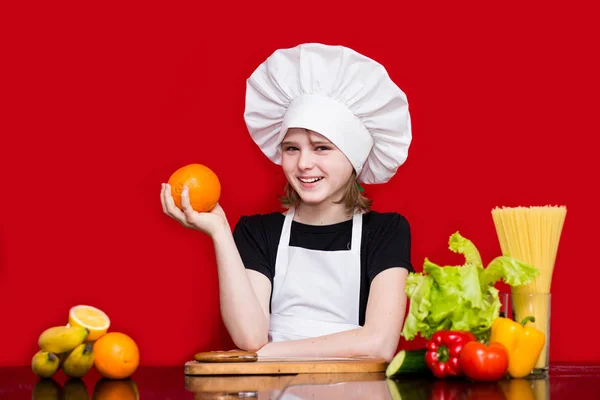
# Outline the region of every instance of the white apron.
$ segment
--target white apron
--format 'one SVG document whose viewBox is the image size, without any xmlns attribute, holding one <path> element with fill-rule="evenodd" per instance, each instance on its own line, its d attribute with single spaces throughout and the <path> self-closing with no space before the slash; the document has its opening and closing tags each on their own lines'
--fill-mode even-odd
<svg viewBox="0 0 600 400">
<path fill-rule="evenodd" d="M 359 328 L 359 310 L 361 267 L 360 255 L 362 231 L 362 213 L 355 214 L 353 220 L 351 249 L 342 251 L 326 251 L 312 250 L 289 246 L 291 227 L 295 211 L 293 207 L 286 213 L 277 253 L 271 307 L 269 340 L 274 342 L 307 338 L 326 335 Z"/>
</svg>

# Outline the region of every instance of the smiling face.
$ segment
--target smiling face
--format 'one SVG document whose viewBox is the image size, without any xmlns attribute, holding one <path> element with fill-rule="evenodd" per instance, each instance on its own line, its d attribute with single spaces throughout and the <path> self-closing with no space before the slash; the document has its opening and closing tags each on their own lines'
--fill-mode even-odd
<svg viewBox="0 0 600 400">
<path fill-rule="evenodd" d="M 283 154 L 282 161 L 282 167 L 288 181 L 293 188 L 299 195 L 303 202 L 315 205 L 328 201 L 332 202 L 337 201 L 344 195 L 344 191 L 353 171 L 353 167 L 347 158 L 336 146 L 323 136 L 315 132 L 297 128 L 290 128 L 287 133 L 281 145 Z"/>
</svg>

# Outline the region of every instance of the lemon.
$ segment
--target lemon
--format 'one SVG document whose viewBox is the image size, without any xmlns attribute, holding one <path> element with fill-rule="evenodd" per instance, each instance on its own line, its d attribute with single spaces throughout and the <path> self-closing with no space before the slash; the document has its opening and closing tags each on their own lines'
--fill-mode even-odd
<svg viewBox="0 0 600 400">
<path fill-rule="evenodd" d="M 110 320 L 107 314 L 95 307 L 87 305 L 78 305 L 71 308 L 69 312 L 69 325 L 75 327 L 85 327 L 90 331 L 86 341 L 94 341 L 105 334 L 110 326 Z"/>
</svg>

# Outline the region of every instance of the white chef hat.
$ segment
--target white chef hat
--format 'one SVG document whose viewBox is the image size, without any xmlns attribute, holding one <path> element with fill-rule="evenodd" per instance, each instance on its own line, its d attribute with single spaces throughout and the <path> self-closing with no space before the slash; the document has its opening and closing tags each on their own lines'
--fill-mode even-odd
<svg viewBox="0 0 600 400">
<path fill-rule="evenodd" d="M 354 167 L 360 182 L 370 184 L 387 182 L 406 160 L 412 137 L 410 117 L 406 95 L 391 79 L 383 66 L 373 60 L 346 47 L 309 43 L 290 48 L 277 50 L 261 64 L 247 80 L 245 119 L 250 135 L 266 156 L 276 164 L 281 164 L 282 156 L 280 144 L 289 128 L 302 128 L 314 131 L 326 137 L 344 153 Z"/>
</svg>

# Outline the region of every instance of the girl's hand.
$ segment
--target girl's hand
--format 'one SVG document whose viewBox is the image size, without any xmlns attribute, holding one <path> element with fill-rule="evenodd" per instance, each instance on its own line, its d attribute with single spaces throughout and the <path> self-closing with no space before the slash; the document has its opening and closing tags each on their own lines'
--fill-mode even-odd
<svg viewBox="0 0 600 400">
<path fill-rule="evenodd" d="M 163 212 L 180 223 L 183 226 L 201 231 L 207 234 L 212 238 L 222 229 L 230 229 L 224 212 L 218 202 L 210 212 L 197 212 L 191 206 L 188 189 L 185 185 L 181 195 L 182 209 L 177 207 L 171 194 L 171 188 L 169 184 L 163 183 L 161 190 L 161 201 Z"/>
</svg>

